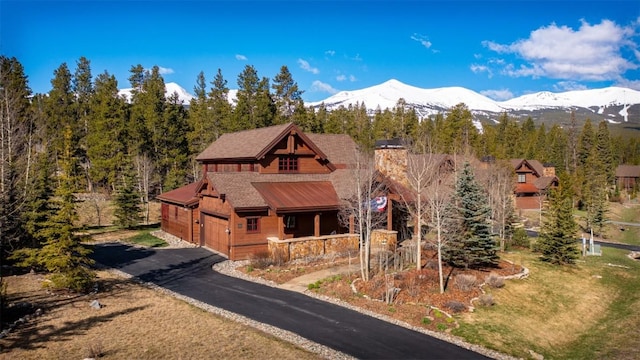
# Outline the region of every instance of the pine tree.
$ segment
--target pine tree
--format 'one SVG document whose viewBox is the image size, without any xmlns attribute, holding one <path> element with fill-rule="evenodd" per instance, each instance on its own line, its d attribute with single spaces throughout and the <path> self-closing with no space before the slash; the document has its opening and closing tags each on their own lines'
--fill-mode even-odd
<svg viewBox="0 0 640 360">
<path fill-rule="evenodd" d="M 95 83 L 95 93 L 90 102 L 91 108 L 91 114 L 88 127 L 87 142 L 87 155 L 91 164 L 89 172 L 93 184 L 111 191 L 115 188 L 116 180 L 127 152 L 127 146 L 126 109 L 124 101 L 118 94 L 117 80 L 114 76 L 104 72 L 97 77 Z"/>
<path fill-rule="evenodd" d="M 443 250 L 443 259 L 453 266 L 469 268 L 496 267 L 498 263 L 497 245 L 491 233 L 491 227 L 489 220 L 491 213 L 487 198 L 481 187 L 476 180 L 470 164 L 466 162 L 457 181 L 453 198 L 447 211 L 451 220 L 447 230 L 449 234 L 449 239 Z"/>
<path fill-rule="evenodd" d="M 222 133 L 227 132 L 232 128 L 231 121 L 233 121 L 232 115 L 232 107 L 228 100 L 229 89 L 227 85 L 227 80 L 225 80 L 220 69 L 219 68 L 211 84 L 212 86 L 209 93 L 210 105 L 212 112 L 212 127 L 211 131 L 212 135 L 211 141 L 216 140 Z"/>
<path fill-rule="evenodd" d="M 288 67 L 283 65 L 280 70 L 280 71 L 274 78 L 271 87 L 274 91 L 273 96 L 277 112 L 274 124 L 282 124 L 292 122 L 295 111 L 300 109 L 300 105 L 303 105 L 302 95 L 304 91 L 299 90 L 298 84 L 294 81 L 292 76 L 288 69 Z"/>
<path fill-rule="evenodd" d="M 232 131 L 251 129 L 263 127 L 271 125 L 276 112 L 275 105 L 272 100 L 269 91 L 269 80 L 266 78 L 259 79 L 257 72 L 253 66 L 247 65 L 238 77 L 238 82 L 237 103 L 233 113 L 234 122 Z"/>
<path fill-rule="evenodd" d="M 120 227 L 128 229 L 135 227 L 142 221 L 140 195 L 136 188 L 136 182 L 131 169 L 128 169 L 122 177 L 122 181 L 118 189 L 114 199 L 115 207 L 114 213 L 115 219 L 114 223 Z"/>
<path fill-rule="evenodd" d="M 560 186 L 550 192 L 548 204 L 544 213 L 544 217 L 537 246 L 542 253 L 541 260 L 560 265 L 567 264 L 573 264 L 578 256 L 578 251 L 575 240 L 577 227 L 573 214 L 572 195 L 570 180 L 567 176 L 561 176 L 560 182 Z"/>
<path fill-rule="evenodd" d="M 213 126 L 213 121 L 212 110 L 206 88 L 207 84 L 205 79 L 204 72 L 200 72 L 197 78 L 197 83 L 194 87 L 195 98 L 190 103 L 188 114 L 189 130 L 187 134 L 187 138 L 189 142 L 189 150 L 195 163 L 195 157 L 207 147 L 218 135 L 220 129 Z"/>
<path fill-rule="evenodd" d="M 13 256 L 22 260 L 20 265 L 27 266 L 33 266 L 44 269 L 51 273 L 50 278 L 54 287 L 80 292 L 88 290 L 95 280 L 95 272 L 89 267 L 94 263 L 89 257 L 91 250 L 83 246 L 79 237 L 74 234 L 74 221 L 78 218 L 75 209 L 74 184 L 69 174 L 74 167 L 75 158 L 72 153 L 72 129 L 68 127 L 64 130 L 63 151 L 59 160 L 61 167 L 61 174 L 59 178 L 59 185 L 55 192 L 55 196 L 50 203 L 55 213 L 51 216 L 40 231 L 41 236 L 45 240 L 41 249 L 25 249 L 16 252 Z"/>
<path fill-rule="evenodd" d="M 29 110 L 29 98 L 31 94 L 23 68 L 16 58 L 8 58 L 0 55 L 0 197 L 0 263 L 4 260 L 12 248 L 24 246 L 24 238 L 20 218 L 24 209 L 22 205 L 24 200 L 24 184 L 28 178 L 29 165 L 25 159 L 25 155 L 30 150 L 27 140 L 31 136 L 30 129 L 32 118 Z"/>
<path fill-rule="evenodd" d="M 38 156 L 36 164 L 37 172 L 35 178 L 31 181 L 27 195 L 25 212 L 22 217 L 24 223 L 24 227 L 29 237 L 29 247 L 34 248 L 39 247 L 47 240 L 43 233 L 45 226 L 54 213 L 52 206 L 51 200 L 54 194 L 54 190 L 52 186 L 52 163 L 46 151 Z"/>
</svg>

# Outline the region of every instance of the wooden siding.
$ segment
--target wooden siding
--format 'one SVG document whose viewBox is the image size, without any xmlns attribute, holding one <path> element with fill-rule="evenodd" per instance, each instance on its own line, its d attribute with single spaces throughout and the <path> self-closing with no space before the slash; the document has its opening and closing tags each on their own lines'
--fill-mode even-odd
<svg viewBox="0 0 640 360">
<path fill-rule="evenodd" d="M 189 208 L 167 203 L 162 203 L 161 208 L 162 217 L 161 220 L 161 226 L 162 230 L 183 240 L 190 242 L 194 242 L 193 233 L 193 225 L 195 220 L 193 216 L 193 210 Z"/>
<path fill-rule="evenodd" d="M 521 209 L 540 209 L 540 197 L 536 195 L 534 196 L 519 196 L 515 198 L 516 206 L 516 208 Z"/>
</svg>

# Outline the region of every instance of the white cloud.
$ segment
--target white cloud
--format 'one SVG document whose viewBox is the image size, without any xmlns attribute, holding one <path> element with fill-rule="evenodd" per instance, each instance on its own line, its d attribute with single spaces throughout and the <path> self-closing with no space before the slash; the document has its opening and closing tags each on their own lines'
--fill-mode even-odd
<svg viewBox="0 0 640 360">
<path fill-rule="evenodd" d="M 242 61 L 246 61 L 249 59 L 244 55 L 240 54 L 236 54 L 235 56 L 236 60 Z"/>
<path fill-rule="evenodd" d="M 328 56 L 334 57 L 332 56 L 334 56 L 336 52 L 333 50 L 326 50 L 324 54 Z"/>
<path fill-rule="evenodd" d="M 414 33 L 410 38 L 413 40 L 418 42 L 423 46 L 428 49 L 431 48 L 432 44 L 428 39 L 429 38 L 425 36 L 420 34 Z"/>
<path fill-rule="evenodd" d="M 640 91 L 640 80 L 634 80 L 620 79 L 616 84 L 616 86 L 625 87 L 636 90 Z"/>
<path fill-rule="evenodd" d="M 314 74 L 318 74 L 320 72 L 318 68 L 313 67 L 306 61 L 302 59 L 298 59 L 298 61 L 297 61 L 300 66 L 300 68 L 306 71 L 310 72 Z"/>
<path fill-rule="evenodd" d="M 514 77 L 549 77 L 563 79 L 595 81 L 612 80 L 618 79 L 627 70 L 637 69 L 640 65 L 637 60 L 625 58 L 623 52 L 629 49 L 635 50 L 639 46 L 632 40 L 635 33 L 634 27 L 623 27 L 610 20 L 603 20 L 598 24 L 592 25 L 583 20 L 579 29 L 575 30 L 569 27 L 554 24 L 532 31 L 528 39 L 521 39 L 509 44 L 500 44 L 485 40 L 482 45 L 494 52 L 505 54 L 514 54 L 526 62 L 522 64 L 508 64 L 502 69 L 504 74 Z"/>
<path fill-rule="evenodd" d="M 357 78 L 353 75 L 349 75 L 349 76 L 342 74 L 340 74 L 336 76 L 336 81 L 342 82 L 343 81 L 357 82 Z"/>
<path fill-rule="evenodd" d="M 330 85 L 317 80 L 313 82 L 311 87 L 311 91 L 316 92 L 325 92 L 330 94 L 334 94 L 338 92 L 339 91 L 335 89 Z"/>
<path fill-rule="evenodd" d="M 508 100 L 513 98 L 514 96 L 512 92 L 510 90 L 506 89 L 501 89 L 503 90 L 486 90 L 479 92 L 483 95 L 495 100 L 500 101 Z"/>
<path fill-rule="evenodd" d="M 568 91 L 581 90 L 585 90 L 589 88 L 585 85 L 577 82 L 571 81 L 561 81 L 553 85 L 554 90 L 561 92 Z"/>
<path fill-rule="evenodd" d="M 492 78 L 493 74 L 492 70 L 487 66 L 485 65 L 473 64 L 470 66 L 470 70 L 475 73 L 477 74 L 480 73 L 487 73 L 488 78 Z"/>
<path fill-rule="evenodd" d="M 165 74 L 173 74 L 174 72 L 174 70 L 170 68 L 159 67 L 159 73 L 164 75 Z"/>
</svg>

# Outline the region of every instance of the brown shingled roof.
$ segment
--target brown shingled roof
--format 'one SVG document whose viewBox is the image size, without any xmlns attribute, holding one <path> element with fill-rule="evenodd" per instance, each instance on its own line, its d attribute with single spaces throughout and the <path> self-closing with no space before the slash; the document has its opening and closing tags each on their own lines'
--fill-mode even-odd
<svg viewBox="0 0 640 360">
<path fill-rule="evenodd" d="M 279 125 L 224 134 L 210 145 L 201 153 L 196 158 L 197 161 L 215 160 L 258 160 L 264 156 L 280 141 L 291 132 L 294 131 L 317 155 L 320 159 L 327 159 L 326 154 L 305 134 L 293 123 Z"/>
<path fill-rule="evenodd" d="M 639 178 L 640 178 L 640 166 L 634 165 L 619 165 L 616 169 L 615 176 L 618 177 Z"/>
<path fill-rule="evenodd" d="M 291 124 L 283 124 L 274 126 L 224 134 L 197 156 L 196 160 L 200 161 L 204 160 L 223 159 L 255 159 L 261 151 L 263 151 L 271 142 L 285 131 Z"/>
<path fill-rule="evenodd" d="M 348 166 L 355 164 L 355 160 L 357 149 L 357 145 L 349 135 L 343 134 L 318 134 L 308 133 L 307 136 L 313 143 L 317 145 L 326 156 L 329 161 L 335 166 L 342 167 Z"/>
</svg>

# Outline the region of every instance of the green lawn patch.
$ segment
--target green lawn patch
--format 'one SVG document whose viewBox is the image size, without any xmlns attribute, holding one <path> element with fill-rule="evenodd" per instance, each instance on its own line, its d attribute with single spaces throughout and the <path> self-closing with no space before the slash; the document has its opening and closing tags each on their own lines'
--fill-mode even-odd
<svg viewBox="0 0 640 360">
<path fill-rule="evenodd" d="M 156 228 L 154 229 L 148 229 L 142 230 L 136 235 L 130 238 L 126 239 L 127 242 L 132 243 L 138 245 L 149 247 L 163 247 L 168 246 L 167 242 L 150 234 L 150 233 L 159 229 Z"/>
<path fill-rule="evenodd" d="M 640 334 L 640 317 L 636 315 L 640 310 L 640 262 L 627 258 L 627 251 L 603 247 L 603 255 L 580 258 L 575 266 L 556 266 L 538 261 L 538 255 L 527 251 L 505 254 L 504 257 L 529 268 L 531 272 L 530 277 L 522 280 L 508 280 L 502 289 L 490 289 L 496 305 L 489 307 L 479 307 L 472 313 L 460 315 L 458 320 L 460 327 L 452 332 L 471 342 L 521 358 L 531 358 L 531 351 L 552 359 L 583 359 L 640 358 L 640 350 L 637 337 L 630 334 Z"/>
</svg>

